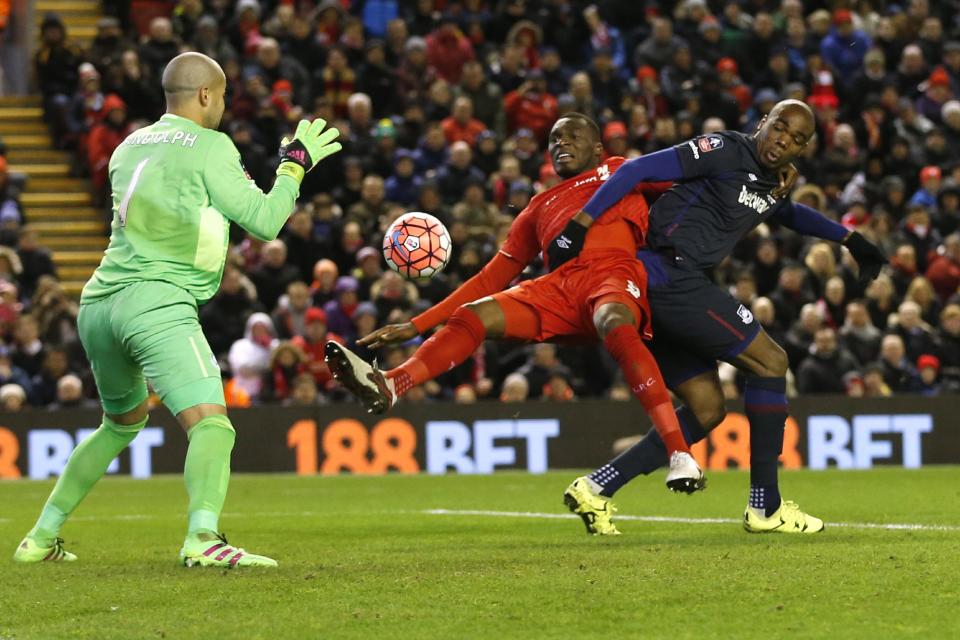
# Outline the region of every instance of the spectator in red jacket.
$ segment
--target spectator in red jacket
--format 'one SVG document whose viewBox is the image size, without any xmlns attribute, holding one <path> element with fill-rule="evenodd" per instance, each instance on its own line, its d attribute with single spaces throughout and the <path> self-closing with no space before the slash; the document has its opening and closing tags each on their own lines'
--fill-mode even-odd
<svg viewBox="0 0 960 640">
<path fill-rule="evenodd" d="M 473 117 L 473 102 L 468 96 L 460 96 L 454 101 L 451 115 L 443 120 L 441 124 L 447 143 L 451 145 L 456 142 L 461 141 L 466 142 L 472 149 L 475 145 L 477 136 L 486 129 L 485 123 Z"/>
<path fill-rule="evenodd" d="M 442 19 L 439 28 L 425 37 L 427 48 L 427 60 L 429 65 L 436 70 L 437 74 L 448 82 L 454 84 L 459 82 L 463 66 L 467 62 L 476 58 L 471 42 L 460 30 L 452 17 L 447 16 Z"/>
<path fill-rule="evenodd" d="M 120 97 L 114 94 L 110 94 L 104 100 L 102 109 L 103 121 L 93 127 L 88 138 L 87 152 L 89 165 L 91 173 L 91 180 L 98 203 L 102 204 L 106 199 L 108 186 L 107 173 L 109 161 L 113 152 L 123 140 L 127 132 L 127 112 L 125 103 Z"/>
<path fill-rule="evenodd" d="M 306 369 L 314 378 L 319 388 L 326 389 L 332 385 L 333 377 L 325 361 L 325 343 L 330 340 L 340 342 L 344 342 L 341 337 L 327 330 L 327 314 L 321 309 L 312 307 L 307 310 L 305 317 L 306 328 L 304 336 L 295 336 L 292 340 L 293 344 L 300 348 L 306 356 Z"/>
<path fill-rule="evenodd" d="M 931 262 L 926 272 L 926 278 L 930 281 L 941 300 L 946 300 L 951 296 L 957 293 L 960 286 L 960 233 L 953 233 L 945 239 L 942 251 Z"/>
<path fill-rule="evenodd" d="M 557 99 L 546 91 L 546 85 L 542 71 L 536 69 L 529 72 L 526 81 L 516 90 L 509 93 L 505 96 L 505 109 L 511 134 L 521 128 L 530 128 L 533 132 L 542 146 L 545 142 L 547 134 L 558 115 Z"/>
</svg>

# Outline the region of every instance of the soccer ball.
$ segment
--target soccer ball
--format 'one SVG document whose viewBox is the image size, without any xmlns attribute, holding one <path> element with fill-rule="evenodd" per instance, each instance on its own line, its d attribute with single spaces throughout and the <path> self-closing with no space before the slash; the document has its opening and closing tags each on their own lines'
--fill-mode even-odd
<svg viewBox="0 0 960 640">
<path fill-rule="evenodd" d="M 391 224 L 384 237 L 382 247 L 384 258 L 391 268 L 407 278 L 416 279 L 424 279 L 432 277 L 441 271 L 449 261 L 451 254 L 451 237 L 443 223 L 433 216 L 422 212 L 410 212 L 399 217 Z"/>
</svg>

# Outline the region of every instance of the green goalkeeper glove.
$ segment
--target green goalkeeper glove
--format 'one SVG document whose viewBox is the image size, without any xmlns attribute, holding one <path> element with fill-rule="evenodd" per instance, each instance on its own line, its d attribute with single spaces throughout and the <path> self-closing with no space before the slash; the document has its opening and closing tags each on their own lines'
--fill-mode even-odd
<svg viewBox="0 0 960 640">
<path fill-rule="evenodd" d="M 277 170 L 277 175 L 288 175 L 301 183 L 306 172 L 310 171 L 319 161 L 343 149 L 341 143 L 335 141 L 340 134 L 339 130 L 333 127 L 324 130 L 327 124 L 325 120 L 318 118 L 311 122 L 307 120 L 300 120 L 292 139 L 284 137 L 281 142 L 280 153 L 281 161 Z"/>
</svg>

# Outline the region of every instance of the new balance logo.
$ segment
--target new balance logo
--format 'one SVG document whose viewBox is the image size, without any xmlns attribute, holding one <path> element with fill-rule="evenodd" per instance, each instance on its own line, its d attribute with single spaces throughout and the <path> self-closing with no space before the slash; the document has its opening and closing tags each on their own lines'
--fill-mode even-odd
<svg viewBox="0 0 960 640">
<path fill-rule="evenodd" d="M 629 294 L 638 300 L 641 296 L 641 292 L 639 288 L 632 280 L 628 280 L 626 289 Z"/>
<path fill-rule="evenodd" d="M 597 168 L 597 173 L 600 181 L 606 181 L 610 176 L 610 171 L 608 166 L 604 164 Z"/>
<path fill-rule="evenodd" d="M 759 214 L 763 214 L 770 206 L 768 199 L 761 195 L 748 190 L 744 184 L 738 198 L 738 202 L 747 206 L 753 209 Z"/>
<path fill-rule="evenodd" d="M 571 245 L 571 241 L 567 238 L 562 235 L 556 241 L 558 246 L 563 249 L 569 249 Z"/>
</svg>

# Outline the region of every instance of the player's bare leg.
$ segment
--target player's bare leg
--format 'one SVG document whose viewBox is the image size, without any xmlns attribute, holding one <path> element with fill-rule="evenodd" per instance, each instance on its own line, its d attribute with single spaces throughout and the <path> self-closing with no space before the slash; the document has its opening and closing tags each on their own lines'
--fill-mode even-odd
<svg viewBox="0 0 960 640">
<path fill-rule="evenodd" d="M 227 416 L 225 407 L 219 404 L 205 403 L 190 407 L 177 414 L 178 420 L 187 433 L 189 444 L 184 467 L 184 478 L 189 497 L 188 514 L 188 531 L 180 552 L 180 560 L 186 566 L 214 566 L 228 568 L 243 566 L 276 567 L 277 563 L 273 559 L 249 553 L 242 549 L 229 545 L 225 537 L 219 530 L 219 518 L 225 500 L 230 474 L 230 456 L 235 439 L 235 431 Z"/>
<path fill-rule="evenodd" d="M 493 298 L 488 297 L 458 308 L 451 316 L 444 327 L 421 345 L 413 356 L 397 368 L 385 373 L 367 363 L 340 344 L 330 341 L 326 347 L 326 360 L 335 378 L 361 401 L 369 413 L 381 413 L 393 406 L 399 397 L 411 389 L 459 365 L 477 349 L 486 338 L 500 338 L 506 334 L 506 317 L 499 303 Z"/>
<path fill-rule="evenodd" d="M 705 480 L 701 470 L 691 454 L 677 418 L 665 383 L 659 368 L 639 335 L 633 313 L 624 303 L 610 301 L 598 305 L 593 318 L 597 331 L 608 351 L 618 363 L 631 390 L 644 407 L 662 441 L 665 445 L 670 467 L 666 480 L 667 487 L 672 490 L 689 494 L 705 488 Z"/>
<path fill-rule="evenodd" d="M 106 414 L 100 427 L 76 447 L 47 501 L 36 524 L 19 545 L 14 556 L 14 561 L 27 563 L 46 561 L 75 561 L 77 556 L 64 549 L 60 532 L 69 516 L 106 472 L 108 466 L 129 444 L 146 424 L 147 416 L 147 403 L 145 399 L 132 410 L 121 414 Z"/>
<path fill-rule="evenodd" d="M 735 364 L 742 370 L 753 375 L 746 380 L 744 395 L 745 409 L 750 424 L 751 482 L 749 501 L 744 514 L 744 526 L 747 531 L 754 532 L 772 531 L 813 533 L 823 530 L 823 521 L 804 513 L 792 502 L 781 500 L 778 482 L 778 460 L 782 451 L 785 421 L 787 416 L 786 384 L 785 377 L 788 365 L 787 356 L 782 348 L 762 330 L 736 359 Z"/>
</svg>

